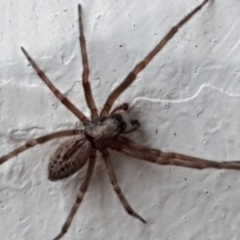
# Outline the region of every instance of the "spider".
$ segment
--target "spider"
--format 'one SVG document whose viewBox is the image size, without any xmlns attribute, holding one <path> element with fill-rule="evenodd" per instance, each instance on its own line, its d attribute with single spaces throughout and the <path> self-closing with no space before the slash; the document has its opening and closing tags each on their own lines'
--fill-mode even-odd
<svg viewBox="0 0 240 240">
<path fill-rule="evenodd" d="M 129 114 L 130 109 L 127 103 L 117 106 L 111 111 L 115 101 L 134 81 L 137 77 L 138 73 L 141 72 L 171 39 L 183 25 L 187 23 L 209 0 L 205 0 L 187 15 L 168 32 L 165 36 L 142 61 L 137 64 L 120 85 L 111 92 L 99 114 L 93 97 L 89 80 L 89 68 L 87 52 L 82 20 L 81 5 L 78 5 L 79 27 L 80 36 L 79 39 L 83 66 L 82 81 L 85 97 L 87 105 L 91 112 L 91 121 L 67 98 L 57 89 L 46 75 L 38 66 L 22 46 L 21 49 L 31 65 L 42 80 L 69 111 L 70 111 L 85 125 L 83 130 L 77 128 L 55 132 L 33 139 L 23 145 L 0 158 L 0 164 L 37 145 L 42 144 L 57 138 L 70 137 L 60 145 L 50 160 L 48 170 L 48 178 L 53 181 L 64 179 L 75 173 L 88 163 L 87 171 L 85 175 L 74 203 L 68 216 L 59 233 L 53 240 L 61 239 L 67 232 L 87 190 L 93 174 L 96 160 L 96 152 L 99 151 L 105 163 L 111 184 L 119 199 L 128 214 L 146 224 L 146 220 L 135 211 L 133 209 L 127 201 L 118 184 L 109 153 L 109 149 L 111 149 L 142 160 L 162 165 L 173 165 L 191 168 L 202 169 L 206 168 L 231 169 L 240 170 L 240 161 L 222 162 L 216 162 L 171 152 L 163 152 L 159 150 L 143 146 L 123 136 L 136 131 L 140 126 L 138 120 L 134 119 L 130 119 Z"/>
</svg>

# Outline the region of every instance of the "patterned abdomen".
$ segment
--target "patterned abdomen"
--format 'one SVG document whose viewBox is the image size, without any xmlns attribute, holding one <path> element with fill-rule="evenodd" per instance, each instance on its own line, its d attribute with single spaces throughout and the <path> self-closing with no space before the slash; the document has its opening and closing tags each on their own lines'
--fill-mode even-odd
<svg viewBox="0 0 240 240">
<path fill-rule="evenodd" d="M 84 166 L 88 159 L 89 158 L 92 147 L 90 143 L 83 134 L 78 136 L 67 140 L 61 144 L 54 154 L 50 160 L 48 171 L 48 178 L 53 181 L 62 179 L 68 177 L 76 172 L 81 168 Z"/>
</svg>

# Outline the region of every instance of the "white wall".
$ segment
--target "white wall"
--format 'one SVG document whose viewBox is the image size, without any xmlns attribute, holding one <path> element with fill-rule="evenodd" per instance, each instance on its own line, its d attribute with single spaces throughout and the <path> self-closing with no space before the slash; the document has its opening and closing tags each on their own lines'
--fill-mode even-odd
<svg viewBox="0 0 240 240">
<path fill-rule="evenodd" d="M 215 160 L 240 160 L 239 118 L 240 112 L 240 63 L 240 11 L 239 0 L 216 0 L 213 4 L 209 4 L 190 22 L 186 25 L 138 78 L 128 91 L 121 96 L 119 102 L 131 102 L 135 113 L 142 125 L 141 131 L 134 138 L 141 143 L 168 151 L 174 151 Z M 114 153 L 112 155 L 120 186 L 134 209 L 149 222 L 145 225 L 127 215 L 113 191 L 108 179 L 103 162 L 99 160 L 90 188 L 64 240 L 82 239 L 109 239 L 120 240 L 131 239 L 212 240 L 239 239 L 240 207 L 240 173 L 236 171 L 214 170 L 206 170 L 202 171 L 150 164 Z M 20 46 L 24 46 L 62 92 L 87 114 L 81 83 L 82 64 L 79 51 L 77 17 L 77 2 L 66 0 L 54 1 L 4 0 L 0 4 L 0 156 L 22 144 L 27 140 L 56 130 L 74 127 L 78 120 L 58 102 L 29 65 L 20 50 Z M 91 82 L 95 98 L 100 108 L 110 91 L 120 83 L 133 66 L 143 58 L 172 26 L 197 5 L 201 1 L 159 0 L 147 0 L 119 1 L 104 0 L 100 1 L 81 1 L 84 13 L 84 24 L 91 69 Z M 33 149 L 11 160 L 0 167 L 0 240 L 51 240 L 59 231 L 68 214 L 77 193 L 79 185 L 83 177 L 83 171 L 70 179 L 59 182 L 50 182 L 47 178 L 47 166 L 49 158 L 56 148 L 59 141 L 55 141 Z"/>
</svg>

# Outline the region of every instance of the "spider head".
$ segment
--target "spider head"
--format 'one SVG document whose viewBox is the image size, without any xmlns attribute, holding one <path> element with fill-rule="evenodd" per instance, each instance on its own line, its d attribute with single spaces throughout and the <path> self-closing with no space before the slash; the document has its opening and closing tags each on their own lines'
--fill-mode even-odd
<svg viewBox="0 0 240 240">
<path fill-rule="evenodd" d="M 118 134 L 122 133 L 126 130 L 127 126 L 127 124 L 124 120 L 121 114 L 116 113 L 116 114 L 111 115 L 111 117 L 110 117 L 114 122 L 118 132 Z"/>
<path fill-rule="evenodd" d="M 107 118 L 100 118 L 92 121 L 86 126 L 85 130 L 85 134 L 86 136 L 94 146 L 95 148 L 99 149 L 108 147 L 117 136 L 125 131 L 127 125 L 124 121 L 121 115 L 122 114 L 115 114 Z"/>
</svg>

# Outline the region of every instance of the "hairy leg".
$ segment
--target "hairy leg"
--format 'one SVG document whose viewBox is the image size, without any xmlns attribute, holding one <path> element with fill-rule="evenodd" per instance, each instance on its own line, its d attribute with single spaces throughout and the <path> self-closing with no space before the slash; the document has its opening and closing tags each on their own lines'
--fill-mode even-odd
<svg viewBox="0 0 240 240">
<path fill-rule="evenodd" d="M 67 219 L 62 227 L 61 232 L 52 240 L 58 240 L 62 238 L 66 233 L 67 232 L 76 213 L 84 197 L 84 196 L 88 189 L 90 181 L 92 177 L 94 169 L 96 157 L 96 153 L 94 149 L 89 159 L 89 163 L 88 167 L 87 172 L 83 181 L 83 182 L 80 187 L 79 192 L 77 196 L 74 204 L 72 207 Z"/>
<path fill-rule="evenodd" d="M 221 162 L 217 162 L 194 157 L 176 153 L 172 152 L 163 152 L 159 150 L 143 146 L 123 137 L 119 137 L 117 141 L 112 144 L 111 148 L 118 151 L 123 152 L 128 155 L 146 161 L 163 165 L 173 165 L 191 168 L 202 169 L 206 168 L 229 169 L 240 170 L 240 161 Z"/>
<path fill-rule="evenodd" d="M 80 32 L 79 40 L 81 49 L 81 53 L 83 66 L 82 83 L 85 95 L 85 98 L 89 109 L 90 109 L 92 117 L 92 119 L 94 119 L 98 117 L 98 112 L 92 93 L 91 86 L 89 82 L 89 66 L 87 53 L 86 42 L 84 34 L 84 32 L 82 20 L 82 15 L 81 6 L 79 3 L 78 7 L 79 23 L 79 34 Z"/>
<path fill-rule="evenodd" d="M 67 108 L 69 110 L 81 121 L 82 121 L 84 125 L 87 125 L 89 121 L 83 113 L 69 100 L 54 86 L 50 80 L 45 74 L 38 66 L 23 47 L 20 48 L 38 75 L 49 88 L 54 94 Z"/>
<path fill-rule="evenodd" d="M 1 164 L 13 157 L 18 155 L 20 153 L 26 151 L 26 150 L 35 146 L 39 144 L 43 144 L 44 143 L 52 140 L 58 138 L 67 137 L 80 134 L 83 134 L 83 131 L 79 130 L 64 130 L 60 131 L 41 136 L 35 139 L 30 140 L 20 147 L 1 157 L 0 158 L 0 164 Z"/>
<path fill-rule="evenodd" d="M 150 62 L 162 49 L 172 38 L 182 26 L 192 18 L 209 0 L 204 0 L 202 3 L 186 16 L 176 25 L 174 26 L 148 55 L 139 63 L 135 66 L 133 70 L 129 73 L 125 79 L 118 87 L 114 89 L 112 93 L 110 94 L 105 103 L 102 111 L 101 114 L 102 117 L 107 117 L 111 108 L 115 101 L 130 85 L 135 80 L 137 76 Z"/>
<path fill-rule="evenodd" d="M 127 213 L 136 218 L 140 220 L 141 222 L 146 223 L 146 222 L 140 215 L 135 212 L 129 204 L 127 200 L 125 198 L 117 182 L 117 179 L 113 168 L 109 154 L 107 150 L 103 150 L 105 151 L 102 151 L 103 158 L 105 162 L 106 166 L 109 176 L 110 181 L 117 195 L 123 206 L 127 212 Z"/>
</svg>

